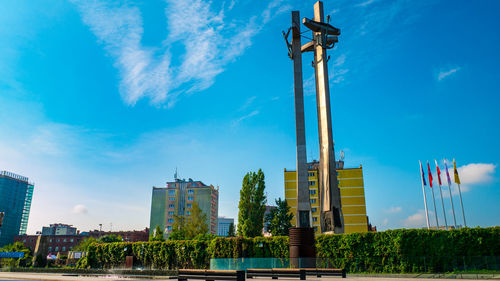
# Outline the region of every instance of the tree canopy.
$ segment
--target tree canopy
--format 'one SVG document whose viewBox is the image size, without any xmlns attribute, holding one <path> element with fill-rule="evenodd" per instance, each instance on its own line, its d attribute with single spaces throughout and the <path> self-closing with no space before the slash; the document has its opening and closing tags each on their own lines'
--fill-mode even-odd
<svg viewBox="0 0 500 281">
<path fill-rule="evenodd" d="M 272 209 L 268 214 L 265 219 L 268 224 L 268 228 L 270 233 L 274 236 L 288 236 L 289 232 L 289 228 L 292 227 L 291 219 L 293 219 L 294 215 L 290 213 L 290 206 L 288 206 L 287 201 L 279 198 L 275 202 L 277 207 Z"/>
<path fill-rule="evenodd" d="M 257 173 L 253 172 L 249 172 L 244 176 L 242 186 L 240 193 L 238 224 L 238 235 L 246 237 L 254 237 L 262 235 L 262 231 L 265 211 L 266 197 L 264 192 L 265 188 L 264 174 L 260 168 Z"/>
<path fill-rule="evenodd" d="M 228 235 L 226 236 L 231 237 L 235 237 L 235 230 L 234 223 L 230 223 L 228 233 Z"/>
<path fill-rule="evenodd" d="M 169 240 L 189 240 L 194 239 L 198 237 L 204 237 L 204 235 L 208 234 L 207 216 L 203 212 L 196 202 L 193 202 L 190 212 L 190 215 L 174 215 L 174 223 L 172 227 L 172 231 L 169 235 Z"/>
<path fill-rule="evenodd" d="M 150 235 L 149 240 L 150 241 L 165 241 L 164 234 L 164 233 L 160 227 L 161 226 L 157 225 L 153 233 L 153 234 Z"/>
</svg>

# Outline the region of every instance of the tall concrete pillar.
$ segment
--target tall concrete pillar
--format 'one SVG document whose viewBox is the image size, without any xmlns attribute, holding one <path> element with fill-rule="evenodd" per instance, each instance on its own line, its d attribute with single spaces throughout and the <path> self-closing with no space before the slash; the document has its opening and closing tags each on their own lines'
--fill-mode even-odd
<svg viewBox="0 0 500 281">
<path fill-rule="evenodd" d="M 338 185 L 335 162 L 334 143 L 332 133 L 332 128 L 328 74 L 328 67 L 327 62 L 328 58 L 325 47 L 327 42 L 327 34 L 324 29 L 313 32 L 314 48 L 314 58 L 316 85 L 317 108 L 320 149 L 320 194 L 321 214 L 320 216 L 322 232 L 344 233 L 344 228 L 343 217 L 341 209 L 340 192 Z M 314 22 L 324 23 L 324 18 L 323 3 L 319 0 L 314 6 Z"/>
<path fill-rule="evenodd" d="M 301 46 L 300 25 L 301 24 L 299 11 L 292 11 L 292 55 L 294 74 L 295 115 L 296 129 L 297 170 L 296 174 L 297 190 L 297 211 L 295 215 L 297 227 L 311 227 L 311 210 L 308 183 L 307 156 L 306 153 L 305 127 L 304 110 L 303 85 L 302 62 Z"/>
</svg>

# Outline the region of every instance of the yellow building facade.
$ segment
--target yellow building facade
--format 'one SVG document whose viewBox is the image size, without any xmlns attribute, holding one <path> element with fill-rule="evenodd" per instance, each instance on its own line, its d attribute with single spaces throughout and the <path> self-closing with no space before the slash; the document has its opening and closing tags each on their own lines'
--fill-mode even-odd
<svg viewBox="0 0 500 281">
<path fill-rule="evenodd" d="M 337 162 L 338 184 L 340 189 L 341 197 L 342 210 L 344 218 L 345 233 L 364 232 L 368 232 L 368 220 L 366 212 L 366 208 L 364 186 L 362 166 L 355 168 L 344 169 L 342 161 Z M 308 163 L 308 182 L 312 213 L 312 222 L 315 230 L 315 234 L 321 234 L 320 223 L 320 208 L 318 168 L 319 162 Z M 290 212 L 295 216 L 292 220 L 292 225 L 295 225 L 295 220 L 297 201 L 297 197 L 296 171 L 289 171 L 285 169 L 284 176 L 285 198 L 291 208 Z"/>
</svg>

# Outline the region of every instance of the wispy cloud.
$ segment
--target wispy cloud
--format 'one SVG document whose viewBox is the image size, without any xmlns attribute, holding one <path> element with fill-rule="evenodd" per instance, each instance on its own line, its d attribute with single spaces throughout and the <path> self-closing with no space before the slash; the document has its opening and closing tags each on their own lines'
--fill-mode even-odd
<svg viewBox="0 0 500 281">
<path fill-rule="evenodd" d="M 409 216 L 403 220 L 403 224 L 405 227 L 412 228 L 418 228 L 422 227 L 426 225 L 426 221 L 425 214 L 424 210 L 420 209 L 415 213 Z"/>
<path fill-rule="evenodd" d="M 75 214 L 86 214 L 88 213 L 88 209 L 85 205 L 79 204 L 74 206 L 72 212 Z"/>
<path fill-rule="evenodd" d="M 453 68 L 439 71 L 438 75 L 437 76 L 438 81 L 440 81 L 456 73 L 460 70 L 461 70 L 461 67 L 455 67 Z"/>
<path fill-rule="evenodd" d="M 384 210 L 385 214 L 386 213 L 392 214 L 399 213 L 402 211 L 402 207 L 400 206 L 393 207 L 395 206 L 393 206 L 388 209 Z"/>
<path fill-rule="evenodd" d="M 213 84 L 217 75 L 224 71 L 225 66 L 243 54 L 246 49 L 252 44 L 252 40 L 272 18 L 290 9 L 288 5 L 283 5 L 281 0 L 272 1 L 260 14 L 250 16 L 248 20 L 228 20 L 225 13 L 232 9 L 233 4 L 214 12 L 210 2 L 199 0 L 166 0 L 165 14 L 169 29 L 169 35 L 160 47 L 147 47 L 142 45 L 143 21 L 140 10 L 136 7 L 128 4 L 121 5 L 102 1 L 87 1 L 73 0 L 82 15 L 83 22 L 87 25 L 114 60 L 114 65 L 120 72 L 120 92 L 124 101 L 129 105 L 133 105 L 142 98 L 148 98 L 155 104 L 165 103 L 173 105 L 181 93 L 205 90 Z M 183 46 L 184 54 L 180 54 L 174 46 L 177 42 Z M 173 53 L 182 60 L 174 66 L 172 58 Z"/>
<path fill-rule="evenodd" d="M 364 7 L 368 6 L 374 2 L 376 1 L 374 0 L 369 0 L 362 2 L 354 6 L 362 7 Z"/>
<path fill-rule="evenodd" d="M 232 126 L 235 127 L 237 126 L 243 121 L 259 114 L 260 113 L 259 110 L 255 110 L 247 114 L 240 117 L 233 121 Z"/>
</svg>

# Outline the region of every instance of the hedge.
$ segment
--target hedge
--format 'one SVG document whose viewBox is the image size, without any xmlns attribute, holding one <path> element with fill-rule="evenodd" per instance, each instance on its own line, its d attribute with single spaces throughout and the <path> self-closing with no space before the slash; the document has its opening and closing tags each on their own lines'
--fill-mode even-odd
<svg viewBox="0 0 500 281">
<path fill-rule="evenodd" d="M 408 229 L 391 230 L 380 232 L 356 233 L 345 235 L 321 235 L 316 238 L 317 257 L 323 259 L 327 266 L 344 268 L 350 272 L 388 272 L 392 273 L 417 272 L 443 272 L 456 270 L 479 269 L 498 269 L 498 263 L 500 255 L 500 226 L 491 228 L 466 228 L 448 231 L 442 230 Z"/>
<path fill-rule="evenodd" d="M 500 226 L 491 228 L 465 228 L 451 231 L 418 229 L 408 230 L 404 229 L 379 232 L 357 233 L 337 235 L 320 235 L 316 237 L 317 266 L 343 268 L 351 272 L 383 272 L 392 273 L 415 272 L 437 272 L 474 269 L 498 269 L 500 253 Z M 208 241 L 179 241 L 91 244 L 87 257 L 80 260 L 78 264 L 79 268 L 118 268 L 123 266 L 126 256 L 134 256 L 134 267 L 167 270 L 182 268 L 209 268 L 210 258 L 257 258 L 264 257 L 287 258 L 289 254 L 288 237 L 226 238 L 219 238 Z"/>
</svg>

